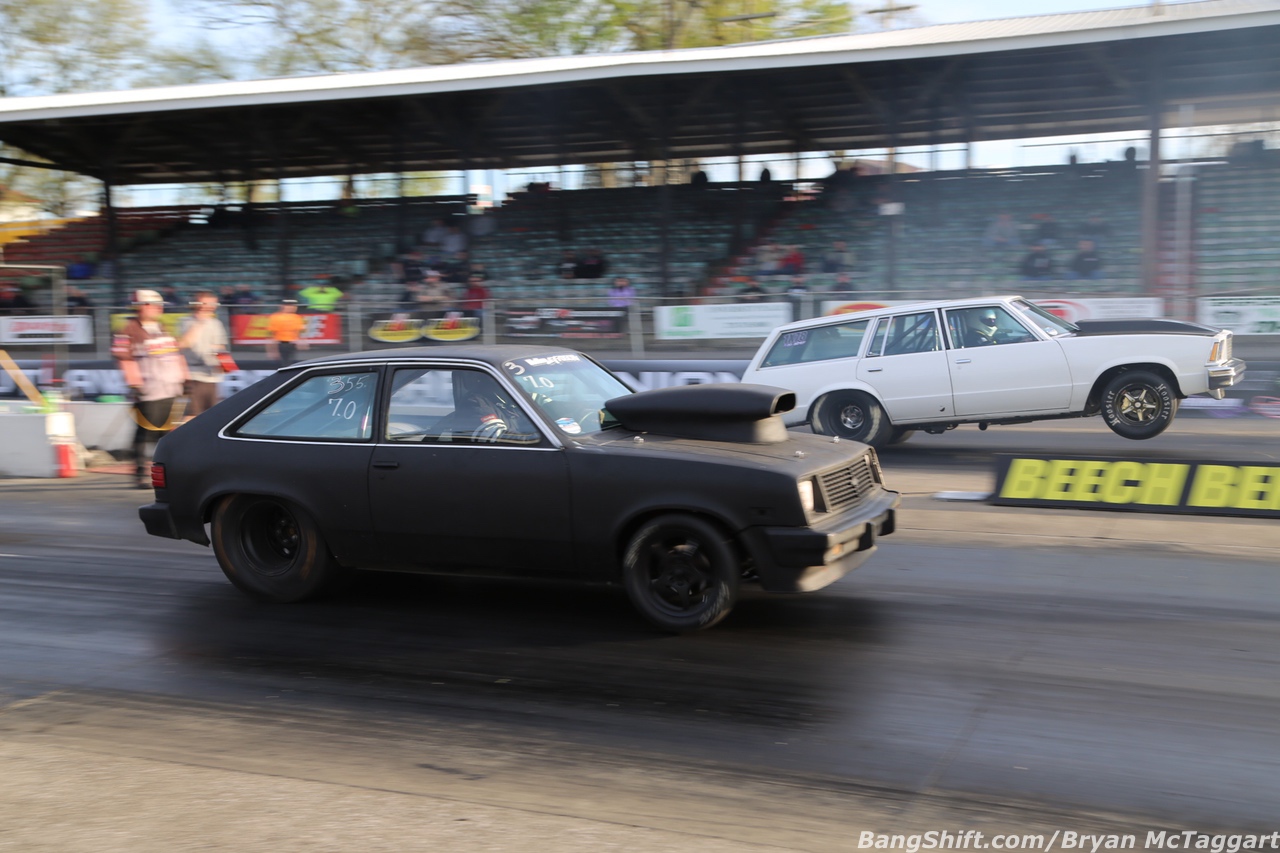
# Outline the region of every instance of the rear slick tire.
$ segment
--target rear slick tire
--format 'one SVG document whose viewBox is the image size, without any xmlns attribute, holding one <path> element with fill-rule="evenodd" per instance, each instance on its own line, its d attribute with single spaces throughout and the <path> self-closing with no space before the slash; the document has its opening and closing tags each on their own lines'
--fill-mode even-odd
<svg viewBox="0 0 1280 853">
<path fill-rule="evenodd" d="M 819 403 L 812 427 L 814 432 L 860 442 L 879 449 L 889 443 L 894 428 L 883 408 L 872 396 L 859 391 L 838 391 L 828 395 Z"/>
<path fill-rule="evenodd" d="M 259 600 L 283 603 L 297 602 L 318 596 L 353 574 L 337 564 L 312 517 L 298 506 L 277 498 L 253 495 L 235 495 L 221 501 L 213 514 L 211 539 L 215 554 L 225 575 L 238 589 Z"/>
</svg>

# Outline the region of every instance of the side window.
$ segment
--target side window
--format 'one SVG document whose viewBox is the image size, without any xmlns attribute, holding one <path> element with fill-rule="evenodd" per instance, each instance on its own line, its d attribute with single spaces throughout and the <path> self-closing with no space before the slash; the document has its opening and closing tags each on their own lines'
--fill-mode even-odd
<svg viewBox="0 0 1280 853">
<path fill-rule="evenodd" d="M 371 439 L 373 404 L 378 382 L 377 372 L 362 371 L 311 376 L 283 393 L 236 430 L 236 435 L 250 437 L 363 441 Z"/>
<path fill-rule="evenodd" d="M 927 311 L 912 314 L 900 315 L 889 318 L 887 323 L 882 320 L 881 326 L 886 328 L 883 355 L 893 355 L 937 351 L 941 349 L 940 332 L 935 311 Z"/>
<path fill-rule="evenodd" d="M 385 440 L 397 443 L 535 445 L 543 443 L 543 436 L 516 402 L 514 394 L 506 390 L 493 376 L 478 370 L 447 368 L 414 367 L 395 370 L 392 375 Z"/>
<path fill-rule="evenodd" d="M 791 331 L 781 335 L 761 363 L 761 368 L 842 358 L 857 357 L 870 321 L 865 319 L 850 322 Z"/>
<path fill-rule="evenodd" d="M 967 348 L 1026 342 L 1038 339 L 1023 324 L 1002 306 L 992 306 L 952 310 L 948 312 L 948 327 L 954 347 Z"/>
</svg>

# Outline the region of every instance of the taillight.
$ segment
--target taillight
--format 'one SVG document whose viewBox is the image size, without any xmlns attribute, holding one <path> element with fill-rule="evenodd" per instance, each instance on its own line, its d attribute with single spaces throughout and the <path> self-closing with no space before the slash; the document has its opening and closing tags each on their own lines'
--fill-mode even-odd
<svg viewBox="0 0 1280 853">
<path fill-rule="evenodd" d="M 1219 340 L 1214 342 L 1210 354 L 1209 359 L 1210 363 L 1219 361 L 1222 353 L 1223 342 Z"/>
<path fill-rule="evenodd" d="M 150 470 L 151 482 L 152 487 L 156 489 L 161 489 L 166 488 L 166 477 L 165 466 L 161 463 L 153 463 Z"/>
</svg>

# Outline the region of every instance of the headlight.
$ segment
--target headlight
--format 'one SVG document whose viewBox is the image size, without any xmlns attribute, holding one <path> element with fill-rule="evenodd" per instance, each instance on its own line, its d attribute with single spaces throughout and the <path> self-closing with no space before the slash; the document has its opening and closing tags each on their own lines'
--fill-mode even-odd
<svg viewBox="0 0 1280 853">
<path fill-rule="evenodd" d="M 1219 361 L 1221 355 L 1223 343 L 1220 339 L 1214 342 L 1209 358 L 1210 363 Z"/>
<path fill-rule="evenodd" d="M 814 484 L 812 480 L 804 480 L 798 482 L 798 490 L 802 507 L 806 513 L 813 513 L 815 510 L 815 501 Z"/>
</svg>

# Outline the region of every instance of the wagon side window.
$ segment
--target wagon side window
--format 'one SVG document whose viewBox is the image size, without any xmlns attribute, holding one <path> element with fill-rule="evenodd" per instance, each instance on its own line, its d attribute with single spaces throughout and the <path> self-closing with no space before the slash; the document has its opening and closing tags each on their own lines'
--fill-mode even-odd
<svg viewBox="0 0 1280 853">
<path fill-rule="evenodd" d="M 870 321 L 865 319 L 849 322 L 783 332 L 760 364 L 762 368 L 835 359 L 856 357 L 859 353 Z"/>
<path fill-rule="evenodd" d="M 250 418 L 235 434 L 246 437 L 364 441 L 371 438 L 373 405 L 378 381 L 377 371 L 355 371 L 312 376 L 287 390 Z"/>
</svg>

